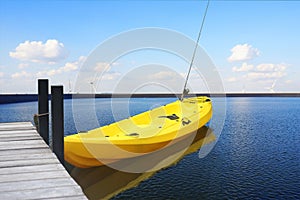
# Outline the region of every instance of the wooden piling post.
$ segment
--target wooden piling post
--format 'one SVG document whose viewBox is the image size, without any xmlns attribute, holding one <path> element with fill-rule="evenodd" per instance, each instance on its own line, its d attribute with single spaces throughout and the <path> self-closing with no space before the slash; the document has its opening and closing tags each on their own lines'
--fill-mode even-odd
<svg viewBox="0 0 300 200">
<path fill-rule="evenodd" d="M 48 103 L 49 86 L 48 79 L 39 79 L 38 82 L 38 129 L 39 133 L 45 142 L 49 145 L 49 101 Z"/>
<path fill-rule="evenodd" d="M 53 151 L 57 156 L 61 163 L 64 164 L 64 116 L 63 95 L 63 86 L 51 86 L 51 104 L 52 124 L 52 137 Z"/>
</svg>

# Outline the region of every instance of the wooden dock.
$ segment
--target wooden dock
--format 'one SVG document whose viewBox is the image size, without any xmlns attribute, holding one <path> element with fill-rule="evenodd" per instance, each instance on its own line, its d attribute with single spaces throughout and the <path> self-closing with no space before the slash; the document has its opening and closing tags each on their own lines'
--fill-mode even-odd
<svg viewBox="0 0 300 200">
<path fill-rule="evenodd" d="M 9 200 L 18 199 L 70 199 L 74 200 L 81 199 L 87 199 L 82 190 L 70 176 L 63 166 L 59 161 L 54 153 L 50 149 L 37 132 L 35 128 L 30 122 L 19 122 L 15 123 L 0 123 L 0 200 L 11 199 Z"/>
</svg>

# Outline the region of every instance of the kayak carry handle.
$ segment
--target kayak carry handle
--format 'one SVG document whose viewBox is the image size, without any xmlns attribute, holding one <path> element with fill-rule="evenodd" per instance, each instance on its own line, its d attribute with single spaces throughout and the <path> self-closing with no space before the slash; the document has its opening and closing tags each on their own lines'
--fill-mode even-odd
<svg viewBox="0 0 300 200">
<path fill-rule="evenodd" d="M 159 118 L 167 118 L 171 120 L 176 120 L 180 118 L 175 114 L 171 114 L 173 115 L 163 116 L 159 116 Z"/>
</svg>

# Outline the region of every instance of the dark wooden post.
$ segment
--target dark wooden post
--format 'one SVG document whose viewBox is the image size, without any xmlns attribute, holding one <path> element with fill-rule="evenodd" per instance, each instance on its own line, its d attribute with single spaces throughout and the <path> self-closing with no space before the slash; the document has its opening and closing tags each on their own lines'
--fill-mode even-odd
<svg viewBox="0 0 300 200">
<path fill-rule="evenodd" d="M 48 103 L 49 86 L 48 79 L 39 79 L 38 82 L 38 129 L 39 133 L 46 143 L 49 145 L 49 101 Z"/>
<path fill-rule="evenodd" d="M 64 164 L 64 115 L 63 94 L 63 86 L 51 86 L 51 104 L 52 124 L 52 137 L 53 151 L 57 156 L 61 163 Z"/>
</svg>

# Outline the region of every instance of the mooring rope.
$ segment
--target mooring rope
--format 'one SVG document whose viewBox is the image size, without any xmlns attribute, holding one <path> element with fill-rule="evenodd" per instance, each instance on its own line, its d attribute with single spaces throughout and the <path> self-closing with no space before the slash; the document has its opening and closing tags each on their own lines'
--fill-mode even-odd
<svg viewBox="0 0 300 200">
<path fill-rule="evenodd" d="M 196 53 L 198 45 L 201 35 L 203 27 L 207 13 L 207 12 L 209 5 L 209 0 L 208 0 L 204 15 L 204 17 L 203 17 L 201 25 L 198 36 L 194 50 L 190 64 L 188 72 L 186 77 L 185 82 L 181 96 L 180 100 L 182 101 L 184 99 L 184 95 L 188 93 L 190 91 L 186 88 L 188 80 L 190 75 L 191 69 L 193 65 L 194 60 Z"/>
<path fill-rule="evenodd" d="M 47 116 L 50 114 L 48 113 L 44 113 L 40 114 L 34 114 L 33 118 L 35 126 L 38 132 L 39 132 L 39 117 Z"/>
</svg>

